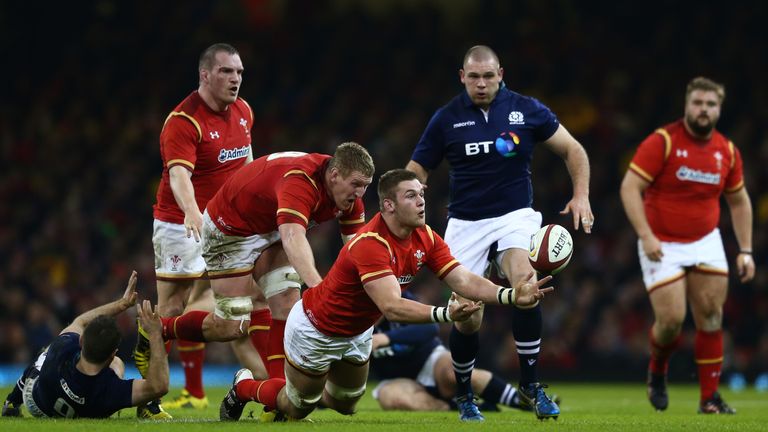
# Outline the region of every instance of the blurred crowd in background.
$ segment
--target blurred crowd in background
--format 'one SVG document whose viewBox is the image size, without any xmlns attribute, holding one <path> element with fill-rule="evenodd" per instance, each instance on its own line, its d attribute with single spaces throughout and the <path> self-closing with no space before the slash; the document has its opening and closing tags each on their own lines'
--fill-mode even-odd
<svg viewBox="0 0 768 432">
<path fill-rule="evenodd" d="M 556 294 L 544 300 L 543 378 L 644 380 L 648 354 L 647 332 L 653 319 L 637 261 L 636 237 L 623 212 L 617 191 L 629 159 L 640 141 L 657 127 L 682 117 L 685 85 L 692 77 L 703 75 L 725 84 L 727 93 L 719 128 L 737 144 L 744 157 L 746 182 L 755 210 L 754 255 L 758 277 L 744 286 L 732 276 L 725 314 L 726 372 L 740 371 L 750 379 L 768 368 L 768 218 L 768 114 L 768 37 L 763 26 L 768 7 L 765 2 L 737 2 L 720 11 L 698 3 L 675 2 L 665 6 L 637 2 L 370 0 L 164 2 L 101 0 L 84 4 L 5 2 L 0 8 L 0 32 L 4 41 L 4 93 L 0 104 L 0 363 L 25 363 L 80 312 L 120 296 L 132 268 L 138 270 L 140 296 L 155 297 L 152 243 L 152 205 L 162 169 L 157 138 L 167 113 L 197 86 L 197 62 L 200 52 L 214 42 L 229 42 L 239 49 L 246 70 L 240 95 L 254 108 L 253 147 L 255 156 L 286 150 L 330 153 L 341 141 L 358 141 L 372 152 L 378 173 L 404 166 L 432 113 L 463 89 L 457 76 L 465 50 L 475 44 L 488 44 L 498 52 L 508 87 L 543 100 L 586 148 L 592 165 L 591 201 L 597 220 L 591 236 L 573 231 L 570 219 L 557 214 L 570 197 L 570 181 L 563 162 L 546 150 L 534 153 L 534 207 L 543 213 L 545 223 L 559 223 L 572 229 L 576 251 L 568 269 L 554 279 Z M 489 306 L 482 329 L 480 366 L 516 378 L 517 359 L 508 310 Z M 431 174 L 427 193 L 428 223 L 441 234 L 446 226 L 447 168 Z M 321 274 L 330 267 L 341 245 L 337 228 L 330 224 L 309 232 Z M 671 359 L 671 379 L 694 379 L 692 358 L 692 323 L 687 323 L 686 345 Z M 420 278 L 415 289 L 427 302 L 443 303 L 449 294 L 432 276 Z M 731 266 L 737 249 L 726 207 L 721 225 Z M 120 354 L 128 361 L 135 331 L 131 314 L 120 317 L 126 335 Z M 206 359 L 211 362 L 235 362 L 227 347 L 213 344 Z M 377 211 L 375 186 L 365 196 L 369 216 Z"/>
</svg>

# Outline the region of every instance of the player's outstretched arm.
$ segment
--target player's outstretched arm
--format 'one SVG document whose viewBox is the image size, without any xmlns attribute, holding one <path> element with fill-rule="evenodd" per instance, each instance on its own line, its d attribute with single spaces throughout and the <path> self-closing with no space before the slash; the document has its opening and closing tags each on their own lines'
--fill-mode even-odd
<svg viewBox="0 0 768 432">
<path fill-rule="evenodd" d="M 399 284 L 393 274 L 364 284 L 365 291 L 377 306 L 387 320 L 394 322 L 417 323 L 463 321 L 469 318 L 471 314 L 480 309 L 483 304 L 471 302 L 453 305 L 450 310 L 445 307 L 438 307 L 427 305 L 411 300 L 402 298 Z"/>
<path fill-rule="evenodd" d="M 141 405 L 165 395 L 169 389 L 169 368 L 162 333 L 162 325 L 157 307 L 153 308 L 149 300 L 144 300 L 142 304 L 137 305 L 137 313 L 142 328 L 146 331 L 150 344 L 150 360 L 146 379 L 135 379 L 132 386 L 132 402 L 133 406 Z"/>
<path fill-rule="evenodd" d="M 121 313 L 136 304 L 137 295 L 136 291 L 137 277 L 136 271 L 132 271 L 125 291 L 122 298 L 107 304 L 95 308 L 80 315 L 68 326 L 62 330 L 61 334 L 71 332 L 81 334 L 85 328 L 92 320 L 101 315 L 106 315 L 113 316 Z"/>
<path fill-rule="evenodd" d="M 484 302 L 490 304 L 512 304 L 522 307 L 533 305 L 554 289 L 553 287 L 541 288 L 546 284 L 551 281 L 552 277 L 548 276 L 538 281 L 531 281 L 533 273 L 517 282 L 514 288 L 503 287 L 495 284 L 489 280 L 474 274 L 461 264 L 449 272 L 444 279 L 451 289 L 463 297 Z"/>
</svg>

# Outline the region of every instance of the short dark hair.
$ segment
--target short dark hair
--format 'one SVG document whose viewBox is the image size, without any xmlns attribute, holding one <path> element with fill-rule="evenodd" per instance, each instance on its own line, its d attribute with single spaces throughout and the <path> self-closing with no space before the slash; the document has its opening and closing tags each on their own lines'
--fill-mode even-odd
<svg viewBox="0 0 768 432">
<path fill-rule="evenodd" d="M 697 90 L 708 91 L 716 92 L 721 105 L 725 98 L 725 89 L 724 85 L 705 77 L 700 76 L 692 79 L 688 84 L 686 90 L 686 102 L 693 91 Z"/>
<path fill-rule="evenodd" d="M 362 146 L 354 142 L 345 142 L 338 146 L 328 165 L 328 169 L 336 168 L 344 179 L 354 172 L 358 172 L 367 177 L 372 177 L 375 171 L 375 167 L 372 158 L 366 149 Z"/>
<path fill-rule="evenodd" d="M 114 317 L 105 315 L 100 315 L 91 321 L 86 327 L 82 336 L 83 342 L 82 351 L 82 355 L 88 362 L 99 364 L 106 362 L 118 347 L 121 339 L 121 336 Z"/>
<path fill-rule="evenodd" d="M 231 55 L 239 55 L 239 52 L 233 46 L 226 43 L 217 43 L 210 46 L 204 50 L 200 56 L 199 61 L 199 69 L 203 69 L 210 70 L 213 68 L 216 54 L 220 52 L 225 52 Z"/>
<path fill-rule="evenodd" d="M 399 184 L 404 181 L 408 181 L 418 179 L 418 177 L 414 172 L 404 169 L 393 169 L 386 172 L 380 177 L 377 190 L 379 198 L 379 205 L 381 210 L 383 210 L 383 203 L 385 199 L 396 200 L 396 191 Z"/>
<path fill-rule="evenodd" d="M 475 45 L 468 50 L 465 54 L 462 65 L 462 69 L 466 65 L 470 58 L 476 61 L 480 61 L 495 60 L 498 65 L 500 65 L 499 59 L 496 53 L 489 47 L 485 45 Z"/>
</svg>

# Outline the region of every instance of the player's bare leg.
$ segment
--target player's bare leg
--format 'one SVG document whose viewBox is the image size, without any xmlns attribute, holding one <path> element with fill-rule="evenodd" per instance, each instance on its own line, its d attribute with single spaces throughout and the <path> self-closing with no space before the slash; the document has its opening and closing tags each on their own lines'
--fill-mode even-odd
<svg viewBox="0 0 768 432">
<path fill-rule="evenodd" d="M 285 378 L 285 356 L 283 342 L 286 320 L 294 304 L 299 300 L 301 283 L 299 276 L 291 266 L 287 256 L 281 244 L 277 243 L 271 246 L 260 255 L 254 268 L 254 278 L 258 281 L 257 285 L 258 289 L 266 299 L 271 315 L 271 321 L 266 349 L 267 369 L 269 376 L 275 378 Z"/>
<path fill-rule="evenodd" d="M 561 412 L 558 406 L 544 391 L 545 385 L 541 385 L 538 374 L 538 362 L 540 350 L 542 330 L 542 314 L 541 307 L 538 303 L 534 306 L 525 308 L 515 307 L 513 311 L 513 330 L 520 366 L 519 394 L 522 403 L 532 408 L 538 419 L 557 418 Z M 521 280 L 533 274 L 532 280 L 536 280 L 536 274 L 530 264 L 527 250 L 516 248 L 511 248 L 502 252 L 501 267 L 509 282 L 510 286 L 514 286 Z"/>
<path fill-rule="evenodd" d="M 355 413 L 357 404 L 365 392 L 369 369 L 369 362 L 362 364 L 356 364 L 342 360 L 332 363 L 325 386 L 322 397 L 323 405 L 345 415 L 350 415 Z"/>
<path fill-rule="evenodd" d="M 253 376 L 257 379 L 266 379 L 268 376 L 265 363 L 266 344 L 267 338 L 262 335 L 260 337 L 264 342 L 260 344 L 261 352 L 254 341 L 255 337 L 253 333 L 260 332 L 267 335 L 269 327 L 261 328 L 263 326 L 254 326 L 254 313 L 267 309 L 266 299 L 259 293 L 251 297 L 254 310 L 251 314 L 251 322 L 249 326 L 248 335 L 241 337 L 230 342 L 230 345 L 240 365 L 250 370 Z"/>
<path fill-rule="evenodd" d="M 390 380 L 379 387 L 378 394 L 378 401 L 382 409 L 387 410 L 418 411 L 448 411 L 450 408 L 448 403 L 431 395 L 422 385 L 411 379 L 399 378 Z M 453 396 L 455 386 L 450 387 L 450 395 Z"/>
<path fill-rule="evenodd" d="M 727 274 L 714 274 L 693 270 L 687 275 L 688 287 L 688 298 L 691 306 L 691 310 L 697 330 L 694 353 L 698 371 L 700 387 L 700 401 L 699 412 L 706 414 L 732 414 L 736 412 L 725 403 L 719 395 L 718 388 L 723 357 L 723 346 L 722 325 L 723 307 L 727 294 Z"/>
<path fill-rule="evenodd" d="M 679 278 L 667 284 L 652 288 L 649 295 L 655 317 L 655 321 L 649 334 L 651 358 L 649 363 L 647 383 L 648 387 L 647 391 L 649 400 L 655 409 L 661 411 L 666 409 L 668 405 L 667 382 L 667 373 L 670 356 L 679 344 L 679 338 L 686 312 L 686 283 L 684 278 Z"/>
</svg>

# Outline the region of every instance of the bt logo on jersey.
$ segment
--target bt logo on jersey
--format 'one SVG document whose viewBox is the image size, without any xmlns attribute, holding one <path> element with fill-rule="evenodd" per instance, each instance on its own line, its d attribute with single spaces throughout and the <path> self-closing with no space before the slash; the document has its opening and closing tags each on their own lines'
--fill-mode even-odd
<svg viewBox="0 0 768 432">
<path fill-rule="evenodd" d="M 475 155 L 480 154 L 482 148 L 482 153 L 486 154 L 489 153 L 490 146 L 494 144 L 494 141 L 480 141 L 482 142 L 468 143 L 465 144 L 465 152 L 467 156 Z"/>
</svg>

